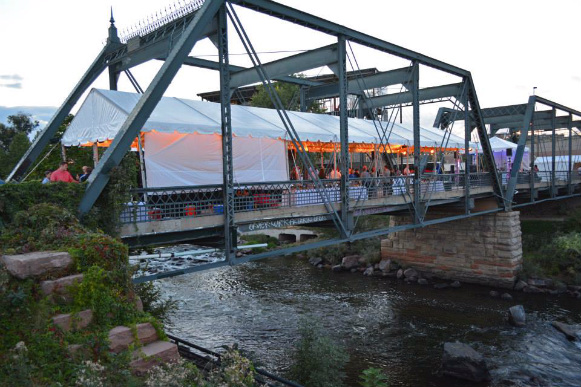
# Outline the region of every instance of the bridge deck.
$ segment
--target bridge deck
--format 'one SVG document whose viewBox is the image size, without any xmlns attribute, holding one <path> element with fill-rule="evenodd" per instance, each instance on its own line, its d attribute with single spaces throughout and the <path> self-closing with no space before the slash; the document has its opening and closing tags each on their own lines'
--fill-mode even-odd
<svg viewBox="0 0 581 387">
<path fill-rule="evenodd" d="M 245 198 L 238 205 L 235 220 L 239 229 L 245 231 L 261 229 L 283 227 L 323 221 L 331 219 L 331 215 L 314 189 L 292 190 L 287 188 L 294 182 L 287 182 L 288 186 L 276 185 L 278 202 L 265 200 L 257 205 L 256 194 L 252 202 Z M 181 232 L 188 231 L 192 232 L 223 227 L 224 217 L 223 213 L 215 213 L 221 204 L 210 205 L 204 210 L 195 210 L 185 202 L 180 202 L 180 212 L 171 211 L 166 215 L 154 205 L 146 206 L 148 215 L 137 221 L 122 225 L 121 236 L 125 238 Z M 391 213 L 408 209 L 413 200 L 412 187 L 408 184 L 398 189 L 396 184 L 383 185 L 377 179 L 376 183 L 351 187 L 351 196 L 358 198 L 349 202 L 355 216 L 368 214 Z M 449 175 L 446 184 L 438 180 L 422 185 L 422 201 L 429 203 L 429 207 L 464 201 L 465 190 L 457 176 L 453 177 L 457 181 L 450 181 Z M 470 189 L 471 198 L 493 197 L 493 186 L 481 184 L 486 180 L 480 179 Z M 341 212 L 341 205 L 336 198 L 338 187 L 326 188 L 332 194 L 326 198 L 337 212 Z M 530 186 L 528 182 L 517 184 L 517 189 L 522 196 L 530 193 Z M 551 189 L 551 182 L 535 182 L 535 190 L 542 191 Z M 557 181 L 556 188 L 567 187 L 567 181 Z M 578 185 L 581 177 L 576 176 L 573 182 Z M 263 187 L 274 193 L 273 186 Z M 253 202 L 251 211 L 245 206 Z M 176 208 L 176 203 L 172 201 L 172 209 Z M 167 196 L 167 189 L 162 193 Z M 200 207 L 201 199 L 196 204 Z M 154 211 L 161 211 L 157 215 Z M 207 193 L 207 189 L 202 190 Z"/>
</svg>

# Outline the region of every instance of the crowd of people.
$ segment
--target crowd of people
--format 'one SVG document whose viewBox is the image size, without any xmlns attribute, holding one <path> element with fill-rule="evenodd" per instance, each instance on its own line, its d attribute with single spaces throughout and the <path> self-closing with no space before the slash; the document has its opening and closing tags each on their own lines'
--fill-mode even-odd
<svg viewBox="0 0 581 387">
<path fill-rule="evenodd" d="M 83 174 L 77 174 L 76 178 L 72 176 L 68 169 L 68 162 L 64 161 L 60 163 L 59 168 L 53 171 L 49 170 L 46 170 L 41 184 L 46 184 L 52 182 L 59 182 L 74 183 L 85 182 L 88 178 L 93 170 L 92 167 L 86 166 L 82 167 Z"/>
<path fill-rule="evenodd" d="M 370 168 L 364 164 L 361 169 L 357 168 L 348 168 L 348 175 L 349 179 L 363 179 L 383 177 L 388 177 L 413 175 L 414 171 L 408 164 L 403 169 L 403 171 L 398 168 L 391 168 L 385 164 L 382 171 L 377 171 L 375 167 Z M 341 173 L 339 168 L 332 168 L 329 172 L 323 167 L 321 167 L 316 174 L 319 179 L 341 179 Z M 290 176 L 291 180 L 310 180 L 310 173 L 305 173 L 296 165 L 291 171 Z"/>
</svg>

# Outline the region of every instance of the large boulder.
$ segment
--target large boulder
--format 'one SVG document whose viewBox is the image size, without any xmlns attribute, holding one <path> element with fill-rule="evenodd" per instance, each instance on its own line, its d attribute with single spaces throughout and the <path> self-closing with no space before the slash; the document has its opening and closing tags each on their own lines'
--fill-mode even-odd
<svg viewBox="0 0 581 387">
<path fill-rule="evenodd" d="M 385 258 L 381 260 L 378 266 L 378 269 L 382 271 L 389 271 L 391 266 L 391 260 L 386 258 Z"/>
<path fill-rule="evenodd" d="M 416 280 L 419 276 L 418 272 L 415 269 L 411 268 L 407 268 L 403 273 L 406 279 L 407 278 L 416 277 Z"/>
<path fill-rule="evenodd" d="M 42 293 L 47 296 L 53 294 L 64 295 L 68 295 L 68 289 L 75 284 L 82 282 L 83 278 L 83 274 L 78 274 L 74 275 L 58 278 L 60 279 L 42 281 L 40 285 Z"/>
<path fill-rule="evenodd" d="M 52 318 L 53 324 L 59 327 L 64 331 L 78 330 L 82 329 L 86 327 L 92 322 L 93 316 L 92 310 L 88 309 L 79 312 L 75 315 L 71 314 L 61 314 L 57 315 Z"/>
<path fill-rule="evenodd" d="M 466 380 L 477 382 L 487 381 L 491 379 L 486 362 L 482 356 L 469 345 L 457 342 L 453 343 L 444 343 L 444 351 L 442 359 L 442 373 L 447 375 Z"/>
<path fill-rule="evenodd" d="M 366 269 L 365 270 L 363 273 L 364 276 L 372 276 L 374 272 L 374 268 L 371 266 Z"/>
<path fill-rule="evenodd" d="M 176 344 L 164 341 L 156 341 L 134 351 L 132 355 L 133 359 L 129 365 L 132 373 L 139 375 L 144 375 L 153 367 L 161 364 L 175 362 L 179 359 L 179 352 Z"/>
<path fill-rule="evenodd" d="M 572 341 L 576 340 L 581 333 L 579 326 L 571 325 L 556 321 L 552 321 L 552 326 L 565 335 L 568 340 Z"/>
<path fill-rule="evenodd" d="M 523 289 L 529 286 L 529 285 L 525 282 L 521 280 L 520 280 L 515 284 L 514 289 L 514 290 L 518 291 L 525 290 Z"/>
<path fill-rule="evenodd" d="M 8 272 L 13 276 L 20 279 L 24 279 L 32 277 L 38 277 L 46 274 L 63 270 L 69 267 L 74 262 L 68 252 L 59 252 L 49 251 L 47 252 L 37 252 L 15 255 L 5 255 L 0 257 L 0 261 L 5 265 Z"/>
<path fill-rule="evenodd" d="M 345 256 L 342 260 L 341 266 L 346 270 L 350 270 L 359 266 L 359 262 L 360 256 L 358 255 L 353 255 L 349 256 Z"/>
<path fill-rule="evenodd" d="M 509 307 L 508 317 L 509 323 L 514 326 L 519 327 L 524 327 L 526 324 L 526 314 L 523 306 L 521 305 L 516 305 L 510 308 Z"/>
</svg>

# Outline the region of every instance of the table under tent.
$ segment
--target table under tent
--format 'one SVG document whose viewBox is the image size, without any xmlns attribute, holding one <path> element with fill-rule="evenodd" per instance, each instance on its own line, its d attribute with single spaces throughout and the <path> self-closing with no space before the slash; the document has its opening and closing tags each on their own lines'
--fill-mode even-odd
<svg viewBox="0 0 581 387">
<path fill-rule="evenodd" d="M 168 97 L 163 97 L 147 120 L 133 146 L 139 151 L 144 161 L 143 188 L 151 189 L 219 185 L 223 183 L 220 104 Z M 233 160 L 235 184 L 279 182 L 288 182 L 291 170 L 297 166 L 293 146 L 276 110 L 236 105 L 232 105 Z M 140 94 L 106 90 L 92 89 L 60 141 L 65 146 L 109 146 L 140 98 Z M 413 129 L 399 124 L 391 123 L 388 130 L 388 145 L 383 146 L 378 133 L 379 123 L 367 120 L 350 118 L 349 122 L 349 152 L 384 153 L 396 154 L 400 153 L 413 154 Z M 288 115 L 306 151 L 319 153 L 324 152 L 336 155 L 340 152 L 339 133 L 340 122 L 337 116 L 289 111 Z M 464 139 L 435 128 L 422 128 L 420 139 L 421 151 L 425 156 L 435 158 L 437 153 L 457 151 L 464 147 Z"/>
</svg>

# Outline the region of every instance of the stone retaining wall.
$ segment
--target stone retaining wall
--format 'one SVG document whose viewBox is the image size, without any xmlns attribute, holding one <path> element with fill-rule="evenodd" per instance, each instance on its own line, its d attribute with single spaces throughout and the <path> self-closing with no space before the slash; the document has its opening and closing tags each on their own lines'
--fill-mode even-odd
<svg viewBox="0 0 581 387">
<path fill-rule="evenodd" d="M 391 258 L 405 267 L 413 267 L 422 272 L 428 272 L 440 278 L 459 280 L 465 282 L 505 287 L 512 287 L 522 263 L 522 244 L 519 212 L 513 211 L 480 216 L 429 226 L 424 228 L 393 233 L 380 243 L 382 258 Z M 391 216 L 390 227 L 409 223 L 409 218 Z"/>
</svg>

